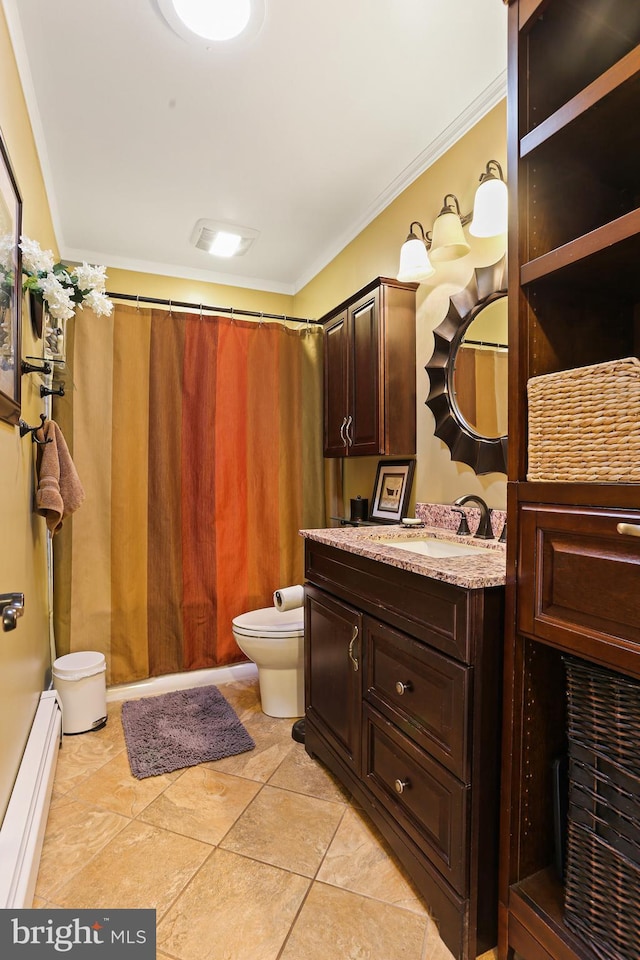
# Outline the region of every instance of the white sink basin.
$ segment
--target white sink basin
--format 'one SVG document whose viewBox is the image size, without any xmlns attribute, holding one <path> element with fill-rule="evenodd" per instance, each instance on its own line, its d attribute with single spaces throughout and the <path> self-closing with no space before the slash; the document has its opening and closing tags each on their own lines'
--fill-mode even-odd
<svg viewBox="0 0 640 960">
<path fill-rule="evenodd" d="M 464 543 L 454 543 L 433 538 L 414 539 L 386 538 L 381 537 L 378 542 L 388 547 L 421 555 L 434 558 L 448 558 L 474 556 L 487 553 L 484 548 Z"/>
</svg>

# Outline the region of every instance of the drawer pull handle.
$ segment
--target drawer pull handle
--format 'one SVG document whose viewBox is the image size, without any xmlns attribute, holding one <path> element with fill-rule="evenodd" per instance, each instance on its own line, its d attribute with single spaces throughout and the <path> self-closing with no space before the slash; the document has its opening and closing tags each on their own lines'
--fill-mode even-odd
<svg viewBox="0 0 640 960">
<path fill-rule="evenodd" d="M 401 696 L 405 694 L 405 692 L 411 692 L 412 686 L 410 682 L 397 681 L 395 685 L 395 689 L 398 695 Z"/>
<path fill-rule="evenodd" d="M 637 537 L 640 537 L 640 524 L 633 524 L 621 522 L 617 524 L 617 532 L 621 534 L 625 534 Z"/>
<path fill-rule="evenodd" d="M 407 779 L 401 780 L 403 779 L 396 779 L 394 784 L 396 792 L 399 794 L 403 794 L 405 790 L 411 786 L 410 781 Z"/>
<path fill-rule="evenodd" d="M 349 642 L 348 654 L 352 664 L 354 672 L 357 672 L 359 668 L 359 663 L 357 658 L 354 654 L 354 646 L 358 638 L 359 633 L 359 629 L 357 625 L 353 629 L 353 634 L 350 643 Z"/>
</svg>

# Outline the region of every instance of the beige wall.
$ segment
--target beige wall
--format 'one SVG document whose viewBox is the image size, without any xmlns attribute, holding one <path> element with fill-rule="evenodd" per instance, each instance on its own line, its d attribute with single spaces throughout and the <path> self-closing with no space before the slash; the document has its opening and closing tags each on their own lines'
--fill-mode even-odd
<svg viewBox="0 0 640 960">
<path fill-rule="evenodd" d="M 234 308 L 279 315 L 294 316 L 294 298 L 290 296 L 224 285 L 158 275 L 107 267 L 107 287 L 110 292 L 150 297 L 197 304 L 201 303 L 213 306 Z"/>
<path fill-rule="evenodd" d="M 319 317 L 377 276 L 394 277 L 397 272 L 400 247 L 413 220 L 420 220 L 429 231 L 447 193 L 457 195 L 463 214 L 471 210 L 479 177 L 490 159 L 499 160 L 506 174 L 506 102 L 502 101 L 391 204 L 323 270 L 298 293 L 294 300 L 297 315 Z M 451 461 L 449 449 L 434 434 L 434 417 L 425 404 L 430 385 L 424 367 L 433 352 L 433 331 L 447 314 L 450 294 L 465 286 L 476 267 L 493 263 L 505 253 L 505 238 L 487 241 L 469 238 L 472 249 L 467 257 L 452 264 L 441 264 L 432 280 L 421 285 L 417 293 L 417 460 L 413 501 L 450 503 L 460 495 L 474 493 L 483 496 L 491 507 L 504 509 L 506 504 L 506 477 L 500 473 L 477 477 L 469 466 Z M 344 463 L 344 502 L 355 495 L 371 496 L 378 458 L 355 458 Z"/>
<path fill-rule="evenodd" d="M 9 633 L 0 632 L 0 820 L 4 811 L 49 664 L 49 643 L 45 522 L 34 517 L 32 510 L 34 448 L 29 438 L 20 438 L 18 429 L 0 421 L 0 593 L 17 591 L 25 593 L 25 612 L 16 630 Z M 3 12 L 0 7 L 0 127 L 23 198 L 23 234 L 39 239 L 43 247 L 55 248 L 55 239 L 41 173 Z M 42 407 L 37 376 L 22 376 L 22 417 L 35 424 Z M 31 332 L 29 318 L 26 314 L 23 324 L 22 356 L 35 354 L 38 345 Z"/>
</svg>

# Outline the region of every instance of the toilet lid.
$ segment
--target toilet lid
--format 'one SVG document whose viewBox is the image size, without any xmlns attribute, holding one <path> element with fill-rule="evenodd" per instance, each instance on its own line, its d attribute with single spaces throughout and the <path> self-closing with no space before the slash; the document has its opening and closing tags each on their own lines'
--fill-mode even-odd
<svg viewBox="0 0 640 960">
<path fill-rule="evenodd" d="M 292 635 L 304 630 L 304 608 L 300 607 L 281 612 L 273 606 L 248 612 L 233 619 L 233 626 L 241 631 L 257 635 L 261 634 Z"/>
</svg>

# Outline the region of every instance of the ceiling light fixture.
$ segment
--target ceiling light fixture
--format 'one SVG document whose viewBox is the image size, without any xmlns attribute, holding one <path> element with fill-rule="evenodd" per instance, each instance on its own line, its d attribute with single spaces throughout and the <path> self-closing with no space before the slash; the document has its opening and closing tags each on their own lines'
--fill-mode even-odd
<svg viewBox="0 0 640 960">
<path fill-rule="evenodd" d="M 258 230 L 229 223 L 207 219 L 201 219 L 196 222 L 191 234 L 190 241 L 196 248 L 214 256 L 227 258 L 244 255 L 259 235 Z"/>
<path fill-rule="evenodd" d="M 218 43 L 255 35 L 263 22 L 265 10 L 265 0 L 156 0 L 164 17 L 175 32 L 185 39 L 209 46 L 213 43 Z"/>
<path fill-rule="evenodd" d="M 208 251 L 212 255 L 222 257 L 231 257 L 237 254 L 242 240 L 241 235 L 225 231 L 219 231 L 214 237 Z"/>
<path fill-rule="evenodd" d="M 435 272 L 435 264 L 456 260 L 467 255 L 471 248 L 464 235 L 464 227 L 470 223 L 469 231 L 472 236 L 483 238 L 500 236 L 507 233 L 507 188 L 500 163 L 491 159 L 480 177 L 480 184 L 476 191 L 473 213 L 462 215 L 456 195 L 446 194 L 442 207 L 434 223 L 432 233 L 426 232 L 419 221 L 412 221 L 408 235 L 401 249 L 399 270 L 396 278 L 402 282 L 421 282 L 431 277 Z"/>
</svg>

